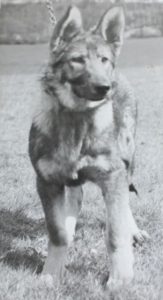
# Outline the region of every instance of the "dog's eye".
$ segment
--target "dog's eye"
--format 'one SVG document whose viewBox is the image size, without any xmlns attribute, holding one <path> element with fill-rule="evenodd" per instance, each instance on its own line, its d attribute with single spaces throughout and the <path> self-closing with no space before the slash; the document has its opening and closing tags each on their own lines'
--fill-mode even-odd
<svg viewBox="0 0 163 300">
<path fill-rule="evenodd" d="M 75 57 L 71 58 L 71 62 L 83 64 L 85 62 L 84 57 L 80 56 L 82 57 Z"/>
<path fill-rule="evenodd" d="M 101 57 L 101 59 L 102 63 L 106 63 L 108 60 L 108 58 L 106 57 Z"/>
</svg>

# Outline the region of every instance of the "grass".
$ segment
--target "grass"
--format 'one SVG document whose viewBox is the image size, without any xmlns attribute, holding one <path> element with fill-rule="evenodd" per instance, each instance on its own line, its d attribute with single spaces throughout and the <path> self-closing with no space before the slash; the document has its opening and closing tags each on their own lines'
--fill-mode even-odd
<svg viewBox="0 0 163 300">
<path fill-rule="evenodd" d="M 162 85 L 163 67 L 145 67 L 143 68 L 129 68 L 123 70 L 136 88 L 139 101 L 139 117 L 137 141 L 136 167 L 134 181 L 141 195 L 141 201 L 131 194 L 131 203 L 133 211 L 139 226 L 147 230 L 151 236 L 151 241 L 135 249 L 135 277 L 131 285 L 122 289 L 114 295 L 110 295 L 102 289 L 102 283 L 108 274 L 109 263 L 104 242 L 105 216 L 104 204 L 99 190 L 91 184 L 85 185 L 83 207 L 79 218 L 75 240 L 68 253 L 66 267 L 66 271 L 63 283 L 60 287 L 53 286 L 48 278 L 44 278 L 38 274 L 41 270 L 46 253 L 47 237 L 41 205 L 35 190 L 35 176 L 29 161 L 27 151 L 28 135 L 33 107 L 39 96 L 39 86 L 37 74 L 21 74 L 17 75 L 13 73 L 0 76 L 1 90 L 0 105 L 0 199 L 0 288 L 0 300 L 49 300 L 53 299 L 58 300 L 113 300 L 163 300 L 163 294 L 162 284 L 163 280 L 163 168 L 162 140 L 163 136 L 163 121 L 162 117 L 163 113 L 162 98 L 163 90 Z"/>
</svg>

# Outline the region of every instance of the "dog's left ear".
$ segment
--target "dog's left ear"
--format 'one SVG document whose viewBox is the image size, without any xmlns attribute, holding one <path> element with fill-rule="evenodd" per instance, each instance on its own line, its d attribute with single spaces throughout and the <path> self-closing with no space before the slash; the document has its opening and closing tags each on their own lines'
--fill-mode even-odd
<svg viewBox="0 0 163 300">
<path fill-rule="evenodd" d="M 101 20 L 99 25 L 100 27 L 101 33 L 103 37 L 110 45 L 113 53 L 116 57 L 119 56 L 121 48 L 123 44 L 123 40 L 125 25 L 124 9 L 120 6 L 116 6 L 111 8 L 105 13 L 105 14 Z"/>
</svg>

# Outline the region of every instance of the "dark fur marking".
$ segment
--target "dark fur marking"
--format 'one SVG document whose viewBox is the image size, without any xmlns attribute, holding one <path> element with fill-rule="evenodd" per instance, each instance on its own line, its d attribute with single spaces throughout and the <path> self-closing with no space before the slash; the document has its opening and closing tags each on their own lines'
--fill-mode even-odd
<svg viewBox="0 0 163 300">
<path fill-rule="evenodd" d="M 129 191 L 132 192 L 134 192 L 138 197 L 139 194 L 136 188 L 132 182 L 129 186 Z"/>
<path fill-rule="evenodd" d="M 48 155 L 52 152 L 54 146 L 54 142 L 52 143 L 50 138 L 44 134 L 33 124 L 30 131 L 29 140 L 29 153 L 31 161 L 34 167 L 35 167 L 36 163 L 40 157 Z M 56 137 L 57 139 L 57 134 Z"/>
<path fill-rule="evenodd" d="M 124 165 L 125 163 L 126 170 L 128 170 L 130 165 L 129 161 L 124 159 L 123 158 Z"/>
</svg>

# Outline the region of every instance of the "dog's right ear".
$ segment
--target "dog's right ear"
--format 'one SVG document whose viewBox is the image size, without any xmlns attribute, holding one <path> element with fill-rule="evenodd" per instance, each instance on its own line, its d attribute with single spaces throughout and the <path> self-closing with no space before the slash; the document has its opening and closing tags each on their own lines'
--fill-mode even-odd
<svg viewBox="0 0 163 300">
<path fill-rule="evenodd" d="M 81 14 L 78 8 L 74 6 L 69 8 L 67 12 L 62 19 L 57 22 L 59 23 L 57 23 L 52 36 L 50 45 L 51 51 L 54 51 L 57 47 L 61 40 L 62 41 L 68 42 L 72 40 L 71 39 L 82 31 L 82 19 Z"/>
</svg>

